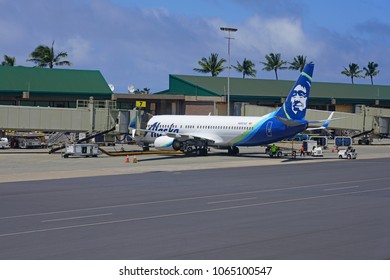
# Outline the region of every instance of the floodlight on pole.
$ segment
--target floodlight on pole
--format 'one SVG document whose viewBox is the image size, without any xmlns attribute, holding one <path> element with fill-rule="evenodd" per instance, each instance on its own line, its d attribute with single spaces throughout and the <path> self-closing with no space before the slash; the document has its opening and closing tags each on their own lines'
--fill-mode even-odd
<svg viewBox="0 0 390 280">
<path fill-rule="evenodd" d="M 232 32 L 235 32 L 239 29 L 227 27 L 220 27 L 220 30 L 228 32 L 228 37 L 224 37 L 227 39 L 228 39 L 228 70 L 227 89 L 227 115 L 230 116 L 230 67 L 231 69 L 230 60 L 230 40 L 235 38 L 230 36 L 231 31 Z"/>
</svg>

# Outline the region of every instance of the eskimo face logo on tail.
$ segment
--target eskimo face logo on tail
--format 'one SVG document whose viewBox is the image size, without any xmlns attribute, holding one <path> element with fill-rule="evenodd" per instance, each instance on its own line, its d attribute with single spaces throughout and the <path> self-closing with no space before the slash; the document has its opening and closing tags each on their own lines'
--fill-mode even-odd
<svg viewBox="0 0 390 280">
<path fill-rule="evenodd" d="M 286 114 L 289 119 L 299 120 L 304 119 L 306 112 L 308 96 L 310 89 L 310 83 L 306 81 L 307 85 L 303 83 L 296 84 L 283 106 Z"/>
<path fill-rule="evenodd" d="M 309 64 L 305 66 L 305 67 L 286 99 L 286 100 L 283 104 L 283 108 L 277 112 L 278 116 L 292 120 L 302 120 L 305 118 L 307 106 L 308 98 L 310 93 L 312 76 L 313 72 L 314 66 L 313 64 Z"/>
<path fill-rule="evenodd" d="M 306 92 L 307 92 L 305 87 L 301 85 L 298 85 L 294 88 L 293 93 L 290 101 L 291 103 L 291 109 L 294 114 L 296 114 L 300 112 L 304 112 L 305 108 L 306 110 L 307 97 Z"/>
</svg>

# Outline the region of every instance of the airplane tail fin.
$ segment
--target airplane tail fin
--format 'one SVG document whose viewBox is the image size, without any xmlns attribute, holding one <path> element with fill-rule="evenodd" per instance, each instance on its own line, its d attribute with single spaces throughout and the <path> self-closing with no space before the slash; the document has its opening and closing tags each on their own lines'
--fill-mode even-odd
<svg viewBox="0 0 390 280">
<path fill-rule="evenodd" d="M 281 108 L 276 112 L 276 116 L 282 118 L 290 120 L 303 120 L 306 114 L 307 102 L 310 92 L 312 77 L 314 68 L 314 64 L 307 64 L 287 97 Z"/>
<path fill-rule="evenodd" d="M 137 111 L 134 109 L 130 111 L 130 117 L 129 128 L 132 129 L 136 129 L 137 123 Z"/>
</svg>

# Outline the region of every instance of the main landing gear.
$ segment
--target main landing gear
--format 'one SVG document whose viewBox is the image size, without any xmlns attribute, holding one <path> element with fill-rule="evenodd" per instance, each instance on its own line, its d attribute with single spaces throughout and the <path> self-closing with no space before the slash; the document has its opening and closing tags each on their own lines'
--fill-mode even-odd
<svg viewBox="0 0 390 280">
<path fill-rule="evenodd" d="M 186 142 L 180 142 L 175 140 L 172 145 L 173 149 L 178 151 L 179 150 L 183 152 L 187 155 L 206 156 L 207 156 L 209 150 L 207 145 L 206 143 L 202 141 Z"/>
<path fill-rule="evenodd" d="M 234 156 L 238 154 L 239 152 L 239 148 L 235 146 L 231 146 L 233 147 L 228 147 L 228 155 Z"/>
<path fill-rule="evenodd" d="M 189 146 L 185 151 L 186 155 L 190 155 L 203 156 L 207 156 L 208 154 L 208 148 L 206 147 L 193 147 Z"/>
</svg>

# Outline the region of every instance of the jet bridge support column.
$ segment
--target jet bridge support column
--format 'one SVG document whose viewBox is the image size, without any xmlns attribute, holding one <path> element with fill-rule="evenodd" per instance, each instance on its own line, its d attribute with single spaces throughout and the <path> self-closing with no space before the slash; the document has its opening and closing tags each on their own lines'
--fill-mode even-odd
<svg viewBox="0 0 390 280">
<path fill-rule="evenodd" d="M 88 109 L 90 113 L 90 126 L 89 133 L 92 134 L 95 129 L 95 114 L 94 101 L 92 96 L 89 98 Z"/>
</svg>

